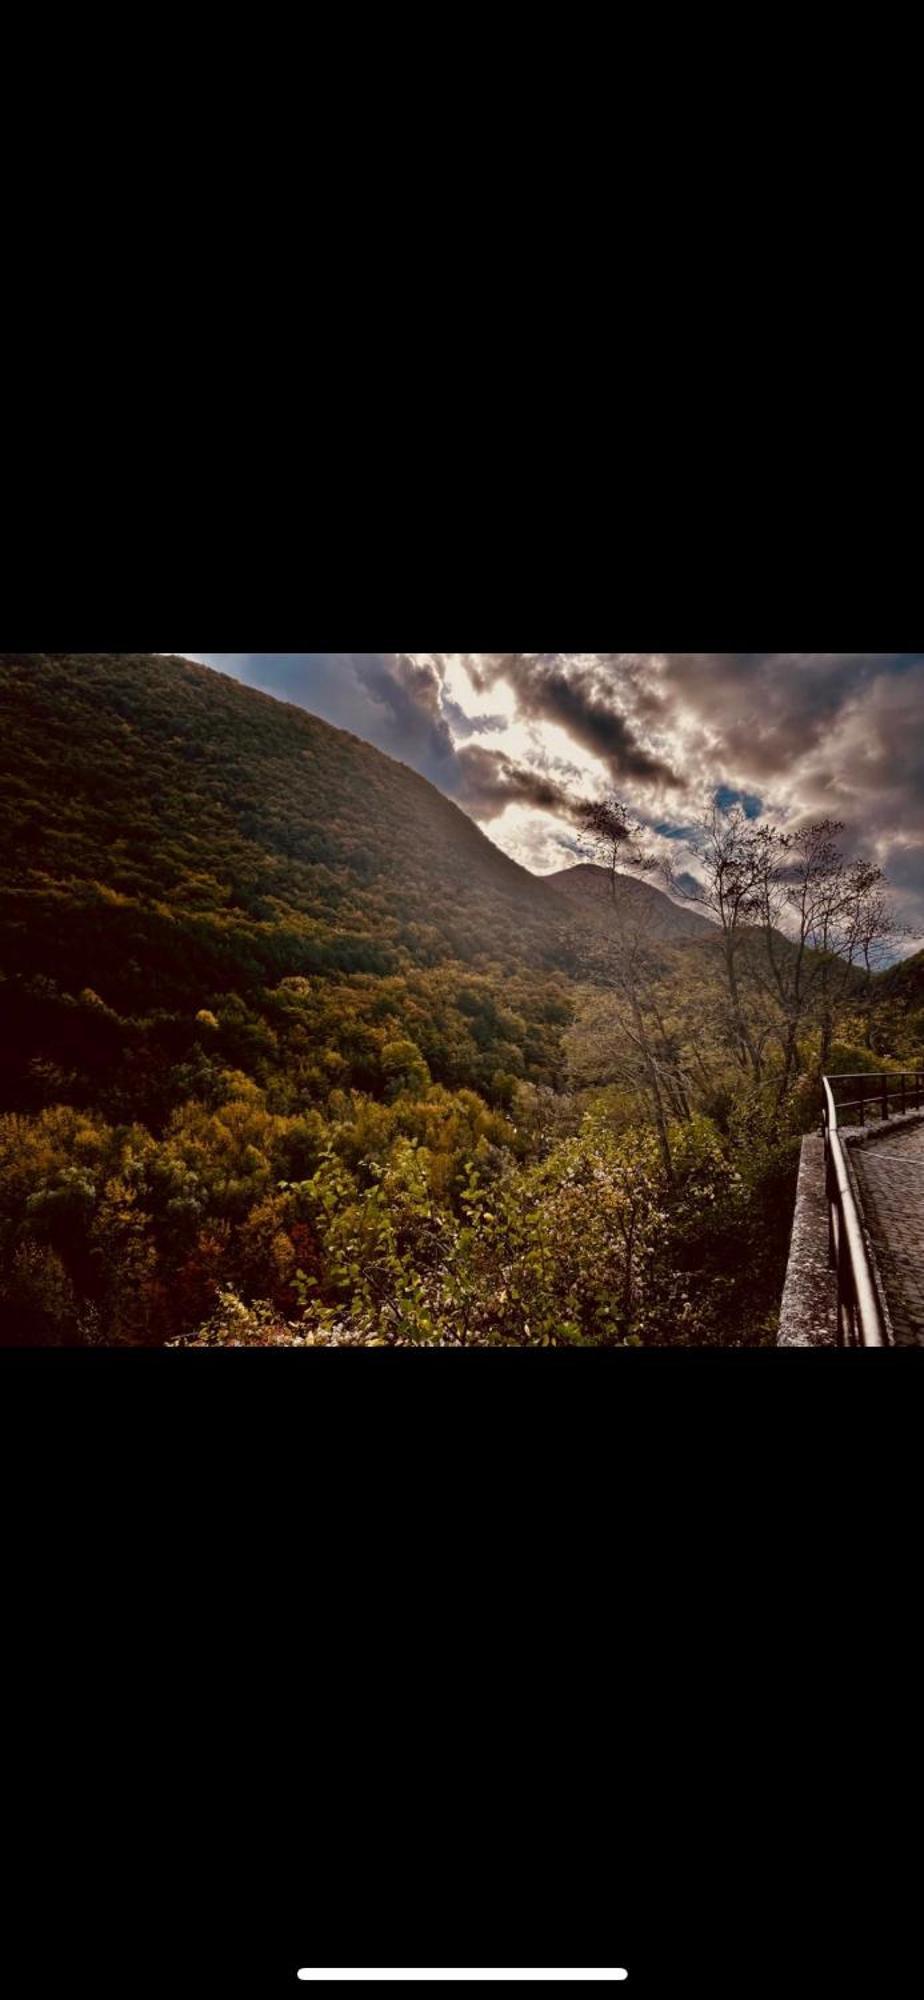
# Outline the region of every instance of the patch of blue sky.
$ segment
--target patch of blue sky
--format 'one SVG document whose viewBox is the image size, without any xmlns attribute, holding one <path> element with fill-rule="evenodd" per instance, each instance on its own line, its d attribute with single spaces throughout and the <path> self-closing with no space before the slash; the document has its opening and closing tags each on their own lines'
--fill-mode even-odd
<svg viewBox="0 0 924 2000">
<path fill-rule="evenodd" d="M 658 835 L 671 839 L 680 839 L 689 838 L 696 830 L 690 825 L 665 820 L 654 823 L 653 829 Z"/>
<path fill-rule="evenodd" d="M 715 801 L 721 811 L 728 812 L 733 805 L 740 804 L 746 817 L 751 820 L 756 819 L 763 810 L 763 801 L 759 796 L 731 788 L 723 783 L 715 792 Z"/>
</svg>

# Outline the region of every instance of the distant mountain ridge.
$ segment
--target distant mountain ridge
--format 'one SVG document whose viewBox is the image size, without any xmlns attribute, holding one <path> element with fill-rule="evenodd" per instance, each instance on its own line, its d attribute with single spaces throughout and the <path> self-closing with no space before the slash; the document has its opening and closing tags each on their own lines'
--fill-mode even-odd
<svg viewBox="0 0 924 2000">
<path fill-rule="evenodd" d="M 673 943 L 687 939 L 716 938 L 717 926 L 695 909 L 676 904 L 665 892 L 654 887 L 652 883 L 619 872 L 616 878 L 618 895 L 637 918 L 644 919 L 646 934 L 651 938 Z M 606 921 L 610 919 L 612 911 L 610 875 L 607 869 L 595 863 L 581 863 L 542 878 L 556 895 Z"/>
</svg>

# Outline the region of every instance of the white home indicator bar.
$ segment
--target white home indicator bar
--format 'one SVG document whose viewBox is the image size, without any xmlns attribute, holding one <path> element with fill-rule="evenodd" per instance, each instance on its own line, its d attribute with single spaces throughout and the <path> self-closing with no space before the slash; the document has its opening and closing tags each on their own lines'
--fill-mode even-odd
<svg viewBox="0 0 924 2000">
<path fill-rule="evenodd" d="M 595 1969 L 428 1969 L 303 1969 L 298 1970 L 298 1979 L 304 1981 L 368 1982 L 435 1981 L 476 1982 L 550 1981 L 565 1982 L 601 1982 L 624 1981 L 628 1976 L 626 1968 Z"/>
</svg>

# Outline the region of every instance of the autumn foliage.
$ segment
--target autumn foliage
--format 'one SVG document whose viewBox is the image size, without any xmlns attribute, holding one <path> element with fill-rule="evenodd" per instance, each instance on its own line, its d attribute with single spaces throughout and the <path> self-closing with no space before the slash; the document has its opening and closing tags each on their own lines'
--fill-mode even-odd
<svg viewBox="0 0 924 2000">
<path fill-rule="evenodd" d="M 52 1345 L 753 1345 L 771 1340 L 786 1251 L 798 1137 L 815 1119 L 819 1049 L 848 1066 L 871 1060 L 873 988 L 808 958 L 794 987 L 790 959 L 779 958 L 779 991 L 757 978 L 751 935 L 612 936 L 500 853 L 466 817 L 416 774 L 320 721 L 186 662 L 146 655 L 0 656 L 0 1334 L 5 1341 Z M 878 1062 L 912 1045 L 922 994 L 886 978 Z M 624 860 L 628 825 L 610 806 L 587 827 Z"/>
</svg>

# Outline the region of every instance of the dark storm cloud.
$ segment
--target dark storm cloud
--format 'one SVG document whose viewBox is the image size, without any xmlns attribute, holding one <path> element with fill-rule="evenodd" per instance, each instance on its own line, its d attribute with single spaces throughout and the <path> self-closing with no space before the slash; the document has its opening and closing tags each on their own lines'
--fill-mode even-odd
<svg viewBox="0 0 924 2000">
<path fill-rule="evenodd" d="M 376 717 L 378 733 L 371 739 L 396 757 L 411 764 L 439 785 L 451 777 L 455 756 L 453 738 L 441 704 L 441 679 L 437 667 L 428 660 L 421 660 L 405 654 L 366 654 L 340 656 L 347 672 L 351 671 L 372 705 Z"/>
<path fill-rule="evenodd" d="M 575 810 L 575 800 L 557 780 L 543 772 L 517 763 L 502 752 L 491 751 L 480 745 L 469 745 L 457 752 L 453 797 L 478 820 L 496 818 L 511 804 L 523 804 L 570 818 Z"/>
<path fill-rule="evenodd" d="M 532 720 L 556 722 L 579 744 L 607 763 L 614 780 L 634 778 L 677 786 L 680 781 L 670 766 L 641 745 L 621 706 L 619 685 L 615 674 L 608 677 L 606 667 L 567 670 L 565 663 L 537 661 L 516 688 L 520 711 Z"/>
<path fill-rule="evenodd" d="M 472 717 L 467 715 L 460 705 L 444 692 L 442 702 L 443 712 L 452 729 L 455 739 L 464 739 L 476 735 L 493 734 L 505 731 L 508 726 L 507 717 L 502 714 Z"/>
<path fill-rule="evenodd" d="M 745 764 L 750 772 L 769 778 L 784 772 L 811 748 L 824 744 L 830 730 L 847 706 L 863 695 L 883 672 L 891 672 L 903 658 L 911 666 L 914 656 L 862 654 L 680 653 L 663 655 L 653 696 L 666 720 L 677 706 L 696 720 L 716 741 L 729 765 Z"/>
<path fill-rule="evenodd" d="M 478 664 L 472 656 L 465 656 L 465 664 L 474 685 L 481 693 L 502 678 L 514 691 L 520 715 L 537 724 L 552 722 L 563 728 L 573 741 L 607 764 L 614 782 L 631 778 L 678 788 L 683 781 L 669 763 L 642 743 L 626 709 L 634 702 L 635 688 L 630 663 L 621 655 L 599 655 L 588 661 L 559 655 L 508 654 L 482 657 Z"/>
</svg>

